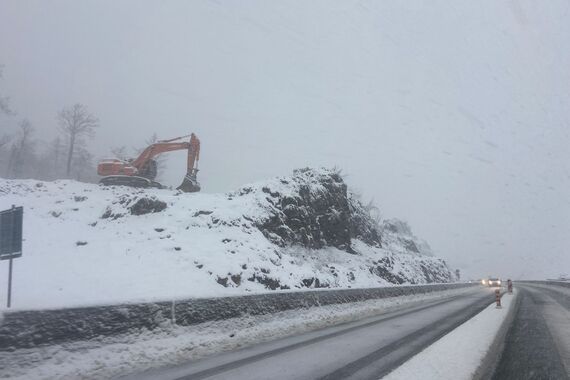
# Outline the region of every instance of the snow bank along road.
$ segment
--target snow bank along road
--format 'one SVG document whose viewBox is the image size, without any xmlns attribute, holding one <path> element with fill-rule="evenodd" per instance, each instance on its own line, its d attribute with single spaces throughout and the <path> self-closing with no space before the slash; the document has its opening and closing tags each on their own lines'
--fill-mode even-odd
<svg viewBox="0 0 570 380">
<path fill-rule="evenodd" d="M 473 380 L 490 379 L 503 346 L 505 336 L 514 315 L 517 293 L 516 288 L 513 294 L 506 294 L 502 299 L 502 308 L 497 308 L 495 304 L 491 304 L 484 310 L 409 360 L 381 380 L 405 380 L 421 378 L 423 380 Z"/>
<path fill-rule="evenodd" d="M 497 367 L 493 378 L 502 380 L 515 379 L 519 380 L 530 379 L 570 379 L 570 288 L 560 286 L 535 283 L 515 283 L 518 290 L 518 305 L 513 322 L 506 336 L 505 348 Z"/>
<path fill-rule="evenodd" d="M 232 379 L 379 379 L 423 349 L 480 312 L 493 302 L 492 290 L 478 287 L 470 291 L 444 299 L 427 301 L 423 303 L 388 313 L 364 319 L 266 343 L 240 350 L 209 357 L 171 368 L 151 370 L 127 378 L 134 379 Z"/>
</svg>

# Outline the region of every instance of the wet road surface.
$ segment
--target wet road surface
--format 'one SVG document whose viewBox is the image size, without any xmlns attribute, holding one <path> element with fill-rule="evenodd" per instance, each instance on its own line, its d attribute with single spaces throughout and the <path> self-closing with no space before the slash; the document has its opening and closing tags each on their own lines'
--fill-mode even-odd
<svg viewBox="0 0 570 380">
<path fill-rule="evenodd" d="M 570 288 L 525 283 L 517 284 L 518 298 L 517 310 L 510 328 L 505 339 L 505 347 L 492 379 L 497 380 L 553 379 L 560 380 L 570 379 Z"/>
<path fill-rule="evenodd" d="M 127 377 L 134 379 L 175 379 L 179 380 L 214 379 L 250 380 L 261 379 L 378 379 L 386 374 L 441 337 L 478 313 L 493 302 L 492 290 L 480 287 L 468 292 L 441 300 L 431 301 L 396 311 L 354 322 L 326 328 L 301 335 L 286 338 L 240 350 L 226 353 L 171 368 L 153 370 Z"/>
</svg>

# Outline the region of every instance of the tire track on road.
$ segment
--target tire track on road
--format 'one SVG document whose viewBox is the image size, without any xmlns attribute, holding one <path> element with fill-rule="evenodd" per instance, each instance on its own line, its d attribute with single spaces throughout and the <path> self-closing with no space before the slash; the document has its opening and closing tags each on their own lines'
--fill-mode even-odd
<svg viewBox="0 0 570 380">
<path fill-rule="evenodd" d="M 249 364 L 283 353 L 294 350 L 298 348 L 313 344 L 361 329 L 366 328 L 407 315 L 439 306 L 443 304 L 449 303 L 463 296 L 459 295 L 444 300 L 433 302 L 428 305 L 404 310 L 392 315 L 385 316 L 370 322 L 350 327 L 324 335 L 313 338 L 290 345 L 282 347 L 221 365 L 198 372 L 177 378 L 176 380 L 198 380 L 207 378 Z"/>
<path fill-rule="evenodd" d="M 439 320 L 409 334 L 400 339 L 380 348 L 376 351 L 345 366 L 321 378 L 320 380 L 326 380 L 347 379 L 361 371 L 369 373 L 358 378 L 380 379 L 381 378 L 442 337 L 479 313 L 493 302 L 483 297 L 465 309 L 460 310 L 446 317 L 444 321 Z M 367 371 L 367 367 L 372 366 L 379 360 L 399 351 L 406 351 L 395 358 L 382 365 L 378 368 Z"/>
</svg>

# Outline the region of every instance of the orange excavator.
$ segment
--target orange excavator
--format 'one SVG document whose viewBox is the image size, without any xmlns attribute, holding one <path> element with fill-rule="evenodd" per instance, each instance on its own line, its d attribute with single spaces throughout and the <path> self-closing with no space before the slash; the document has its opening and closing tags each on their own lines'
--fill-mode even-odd
<svg viewBox="0 0 570 380">
<path fill-rule="evenodd" d="M 186 192 L 197 192 L 201 189 L 197 179 L 198 165 L 200 149 L 200 141 L 193 132 L 191 135 L 179 137 L 168 140 L 159 141 L 148 146 L 137 158 L 130 160 L 110 159 L 106 159 L 99 162 L 97 170 L 98 174 L 103 177 L 99 182 L 104 185 L 121 185 L 146 188 L 150 187 L 163 188 L 161 184 L 155 181 L 157 174 L 157 162 L 153 159 L 158 155 L 167 152 L 182 150 L 188 150 L 187 167 L 187 172 L 182 183 L 177 189 Z M 190 141 L 179 141 L 190 136 Z"/>
</svg>

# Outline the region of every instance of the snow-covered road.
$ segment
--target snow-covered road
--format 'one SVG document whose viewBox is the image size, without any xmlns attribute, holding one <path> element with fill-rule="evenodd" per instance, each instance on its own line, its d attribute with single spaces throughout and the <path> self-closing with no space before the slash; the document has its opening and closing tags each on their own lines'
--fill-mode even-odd
<svg viewBox="0 0 570 380">
<path fill-rule="evenodd" d="M 335 326 L 297 336 L 290 337 L 240 350 L 226 353 L 170 368 L 153 370 L 132 375 L 131 379 L 251 379 L 378 379 L 441 337 L 478 313 L 494 301 L 491 289 L 476 288 L 471 291 L 444 299 L 430 301 L 388 313 L 358 321 Z"/>
</svg>

